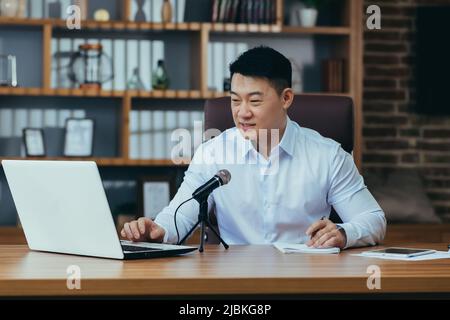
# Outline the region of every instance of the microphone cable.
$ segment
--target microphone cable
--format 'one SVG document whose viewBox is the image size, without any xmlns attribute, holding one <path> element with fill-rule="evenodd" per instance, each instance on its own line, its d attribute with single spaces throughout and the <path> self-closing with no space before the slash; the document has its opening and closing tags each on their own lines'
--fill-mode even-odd
<svg viewBox="0 0 450 320">
<path fill-rule="evenodd" d="M 177 245 L 180 245 L 180 240 L 179 231 L 177 225 L 177 221 L 176 219 L 177 213 L 180 207 L 184 204 L 193 199 L 194 199 L 193 197 L 191 198 L 187 200 L 186 200 L 179 205 L 176 210 L 174 214 L 174 222 L 177 235 Z"/>
</svg>

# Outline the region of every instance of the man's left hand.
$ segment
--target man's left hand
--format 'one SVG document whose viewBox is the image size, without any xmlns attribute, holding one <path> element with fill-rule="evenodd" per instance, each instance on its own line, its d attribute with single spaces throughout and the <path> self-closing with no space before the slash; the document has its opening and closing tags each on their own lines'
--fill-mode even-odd
<svg viewBox="0 0 450 320">
<path fill-rule="evenodd" d="M 320 220 L 314 223 L 307 229 L 306 234 L 312 238 L 306 243 L 309 247 L 322 248 L 338 247 L 342 249 L 346 246 L 346 238 L 345 231 L 338 229 L 336 224 L 331 221 L 327 219 L 323 219 L 325 220 Z"/>
</svg>

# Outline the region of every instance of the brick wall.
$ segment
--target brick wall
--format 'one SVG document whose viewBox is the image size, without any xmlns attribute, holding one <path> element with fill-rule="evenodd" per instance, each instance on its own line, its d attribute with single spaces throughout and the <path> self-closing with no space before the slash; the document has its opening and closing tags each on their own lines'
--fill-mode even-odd
<svg viewBox="0 0 450 320">
<path fill-rule="evenodd" d="M 450 4 L 450 0 L 443 1 L 431 0 L 385 0 L 371 1 L 365 0 L 365 8 L 373 3 L 381 7 L 381 30 L 364 30 L 364 74 L 363 111 L 364 115 L 363 132 L 364 139 L 363 154 L 363 169 L 365 173 L 370 171 L 398 167 L 419 169 L 424 178 L 428 194 L 436 211 L 446 222 L 450 222 L 450 117 L 418 115 L 410 111 L 415 102 L 414 75 L 415 45 L 414 40 L 415 24 L 415 7 L 422 4 Z M 448 37 L 447 32 L 442 32 L 443 39 Z"/>
</svg>

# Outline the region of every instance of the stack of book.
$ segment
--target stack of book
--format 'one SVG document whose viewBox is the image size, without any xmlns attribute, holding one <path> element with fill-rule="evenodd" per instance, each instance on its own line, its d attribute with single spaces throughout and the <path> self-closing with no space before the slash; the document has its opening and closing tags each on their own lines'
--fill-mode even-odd
<svg viewBox="0 0 450 320">
<path fill-rule="evenodd" d="M 130 116 L 130 151 L 129 155 L 130 159 L 160 159 L 191 158 L 197 147 L 202 143 L 203 127 L 203 111 L 173 110 L 132 110 Z"/>
<path fill-rule="evenodd" d="M 345 86 L 344 80 L 345 78 L 344 74 L 345 68 L 345 61 L 342 59 L 327 59 L 322 61 L 322 91 L 329 92 L 344 92 Z"/>
<path fill-rule="evenodd" d="M 211 21 L 215 23 L 236 23 L 259 24 L 271 24 L 275 23 L 276 17 L 276 0 L 213 0 L 212 15 Z"/>
</svg>

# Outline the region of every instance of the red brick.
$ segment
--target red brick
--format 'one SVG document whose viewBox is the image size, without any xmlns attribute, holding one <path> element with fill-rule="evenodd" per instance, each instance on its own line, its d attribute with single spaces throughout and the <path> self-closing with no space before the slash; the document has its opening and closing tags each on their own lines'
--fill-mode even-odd
<svg viewBox="0 0 450 320">
<path fill-rule="evenodd" d="M 410 147 L 409 142 L 406 140 L 402 140 L 396 139 L 394 140 L 366 140 L 366 145 L 367 149 L 378 150 L 402 150 L 409 149 Z"/>
<path fill-rule="evenodd" d="M 398 163 L 398 156 L 393 154 L 386 154 L 368 153 L 364 153 L 363 156 L 363 162 L 372 163 L 384 163 L 393 164 Z"/>
<path fill-rule="evenodd" d="M 368 79 L 364 80 L 364 87 L 366 88 L 370 87 L 377 88 L 390 88 L 395 89 L 397 84 L 397 82 L 396 80 L 386 79 Z"/>
<path fill-rule="evenodd" d="M 405 67 L 380 67 L 368 66 L 370 67 L 365 67 L 365 73 L 366 78 L 372 76 L 394 77 L 400 77 L 409 76 L 410 74 L 410 69 Z"/>
<path fill-rule="evenodd" d="M 446 138 L 450 139 L 450 129 L 425 129 L 423 134 L 424 138 Z"/>
<path fill-rule="evenodd" d="M 400 125 L 407 124 L 408 122 L 408 118 L 404 116 L 365 116 L 365 122 L 368 124 L 390 125 Z"/>
<path fill-rule="evenodd" d="M 437 151 L 450 151 L 450 142 L 448 143 L 438 143 L 426 141 L 418 141 L 417 145 L 418 149 L 422 150 Z"/>
<path fill-rule="evenodd" d="M 405 53 L 408 51 L 408 47 L 403 43 L 383 43 L 381 42 L 375 43 L 369 42 L 371 43 L 366 43 L 364 47 L 366 52 L 388 52 Z"/>
<path fill-rule="evenodd" d="M 418 153 L 406 153 L 401 156 L 401 162 L 404 163 L 409 163 L 407 164 L 415 163 L 419 163 L 420 159 L 420 157 Z"/>
<path fill-rule="evenodd" d="M 391 102 L 379 102 L 367 101 L 367 100 L 363 102 L 363 108 L 364 112 L 380 112 L 385 113 L 394 112 L 395 110 L 395 103 Z"/>
<path fill-rule="evenodd" d="M 364 99 L 377 100 L 405 100 L 406 96 L 404 91 L 365 91 L 363 95 Z"/>
<path fill-rule="evenodd" d="M 379 65 L 383 66 L 388 65 L 396 65 L 400 64 L 402 59 L 398 56 L 386 55 L 365 55 L 364 58 L 364 64 L 367 65 Z"/>
<path fill-rule="evenodd" d="M 370 127 L 367 127 L 363 128 L 363 136 L 368 137 L 395 137 L 397 134 L 397 129 L 393 127 L 388 128 L 384 127 L 374 128 Z"/>
</svg>

